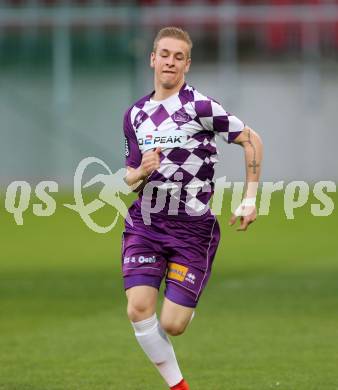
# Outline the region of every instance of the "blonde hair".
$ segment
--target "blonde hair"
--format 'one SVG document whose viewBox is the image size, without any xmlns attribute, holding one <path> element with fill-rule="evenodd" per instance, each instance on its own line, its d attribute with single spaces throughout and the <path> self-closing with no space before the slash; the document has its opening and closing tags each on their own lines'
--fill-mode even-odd
<svg viewBox="0 0 338 390">
<path fill-rule="evenodd" d="M 153 47 L 153 51 L 156 52 L 158 42 L 163 38 L 164 38 L 168 37 L 177 39 L 183 41 L 187 43 L 189 48 L 188 51 L 188 58 L 192 57 L 191 56 L 191 50 L 193 46 L 193 44 L 189 35 L 188 32 L 178 27 L 169 26 L 171 27 L 166 27 L 161 29 L 157 34 L 154 40 Z"/>
</svg>

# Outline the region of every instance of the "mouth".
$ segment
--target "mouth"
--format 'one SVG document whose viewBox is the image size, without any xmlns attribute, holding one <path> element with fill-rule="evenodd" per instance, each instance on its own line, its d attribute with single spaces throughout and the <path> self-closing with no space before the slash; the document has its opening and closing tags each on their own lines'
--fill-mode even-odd
<svg viewBox="0 0 338 390">
<path fill-rule="evenodd" d="M 167 70 L 166 71 L 162 71 L 162 73 L 167 74 L 174 74 L 177 72 Z"/>
</svg>

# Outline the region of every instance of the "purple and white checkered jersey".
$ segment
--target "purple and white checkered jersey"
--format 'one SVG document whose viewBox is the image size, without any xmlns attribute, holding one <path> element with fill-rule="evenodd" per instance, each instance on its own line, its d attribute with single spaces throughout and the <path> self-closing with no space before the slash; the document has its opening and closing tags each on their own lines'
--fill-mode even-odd
<svg viewBox="0 0 338 390">
<path fill-rule="evenodd" d="M 146 190 L 139 193 L 139 199 L 134 203 L 137 208 L 147 204 L 154 210 L 158 207 L 160 215 L 174 215 L 184 218 L 201 215 L 209 211 L 209 201 L 212 195 L 214 186 L 213 180 L 214 172 L 214 166 L 217 161 L 217 149 L 215 139 L 216 133 L 226 141 L 231 144 L 244 128 L 244 123 L 235 116 L 225 111 L 221 105 L 212 99 L 203 95 L 191 86 L 184 84 L 179 92 L 162 101 L 154 101 L 151 97 L 153 93 L 142 98 L 129 108 L 124 117 L 124 125 L 126 165 L 135 169 L 141 164 L 142 154 L 157 147 L 161 147 L 160 162 L 160 168 L 152 172 L 148 179 L 148 183 L 154 183 L 154 187 L 147 185 Z M 157 204 L 160 194 L 162 194 L 162 205 Z"/>
</svg>

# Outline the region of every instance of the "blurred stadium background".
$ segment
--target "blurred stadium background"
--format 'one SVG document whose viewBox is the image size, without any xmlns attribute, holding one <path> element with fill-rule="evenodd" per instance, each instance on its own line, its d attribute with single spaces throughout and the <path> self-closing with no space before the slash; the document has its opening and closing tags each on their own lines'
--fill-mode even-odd
<svg viewBox="0 0 338 390">
<path fill-rule="evenodd" d="M 87 0 L 69 1 L 43 0 L 1 0 L 0 5 L 0 381 L 0 390 L 155 390 L 166 388 L 136 344 L 125 314 L 125 302 L 120 271 L 120 240 L 123 221 L 109 234 L 100 235 L 89 230 L 77 214 L 63 207 L 61 203 L 73 203 L 72 184 L 74 172 L 82 157 L 93 156 L 103 159 L 114 171 L 123 166 L 122 115 L 132 101 L 152 90 L 152 73 L 148 65 L 152 41 L 157 30 L 166 25 L 178 25 L 188 30 L 194 40 L 193 63 L 187 81 L 219 101 L 262 135 L 265 145 L 263 180 L 305 180 L 313 183 L 319 180 L 338 180 L 336 113 L 338 104 L 338 2 L 313 0 L 163 1 L 150 0 L 130 1 Z M 305 206 L 295 212 L 296 220 L 287 221 L 284 213 L 282 192 L 273 196 L 270 215 L 259 219 L 246 234 L 239 234 L 227 226 L 229 208 L 225 207 L 219 219 L 223 237 L 216 259 L 212 278 L 187 334 L 175 341 L 176 351 L 193 390 L 338 390 L 338 286 L 337 211 L 323 219 L 310 214 L 310 203 L 318 203 L 312 196 Z M 17 226 L 12 215 L 4 211 L 4 191 L 12 180 L 26 180 L 32 185 L 41 180 L 55 180 L 61 184 L 56 213 L 47 219 L 32 215 L 32 199 L 22 226 Z M 242 180 L 244 175 L 243 156 L 239 148 L 219 143 L 221 154 L 218 175 L 226 175 L 230 181 Z M 106 205 L 95 218 L 107 224 L 112 222 L 112 209 Z M 337 194 L 330 194 L 337 206 Z M 230 204 L 228 192 L 224 203 Z M 86 195 L 96 198 L 97 192 Z"/>
<path fill-rule="evenodd" d="M 76 1 L 37 0 L 2 0 L 0 7 L 0 108 L 2 143 L 0 158 L 1 172 L 0 181 L 5 182 L 22 177 L 36 179 L 51 177 L 70 185 L 75 167 L 84 156 L 93 155 L 104 159 L 115 170 L 123 165 L 122 130 L 122 116 L 127 106 L 135 99 L 148 93 L 152 88 L 152 73 L 148 65 L 153 38 L 159 28 L 166 25 L 180 25 L 189 31 L 194 41 L 193 62 L 188 82 L 223 103 L 225 107 L 261 133 L 267 145 L 264 178 L 271 180 L 301 180 L 338 179 L 338 170 L 334 155 L 337 138 L 335 119 L 338 97 L 338 2 L 331 0 L 314 0 L 162 1 L 158 0 L 128 1 L 80 0 Z M 230 179 L 240 179 L 243 175 L 233 162 L 240 161 L 236 148 L 224 148 L 221 167 L 232 166 Z"/>
</svg>

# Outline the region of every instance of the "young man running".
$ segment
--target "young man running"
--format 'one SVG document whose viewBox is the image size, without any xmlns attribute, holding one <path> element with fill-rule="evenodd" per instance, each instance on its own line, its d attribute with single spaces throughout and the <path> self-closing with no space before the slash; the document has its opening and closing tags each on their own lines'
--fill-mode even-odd
<svg viewBox="0 0 338 390">
<path fill-rule="evenodd" d="M 125 145 L 127 172 L 125 182 L 139 192 L 139 197 L 129 209 L 132 225 L 126 222 L 122 252 L 124 284 L 128 300 L 128 316 L 133 326 L 137 340 L 147 356 L 156 367 L 170 388 L 177 390 L 188 390 L 189 386 L 182 376 L 173 347 L 167 335 L 175 336 L 183 333 L 191 320 L 201 294 L 207 283 L 220 237 L 219 224 L 209 208 L 209 201 L 213 191 L 214 164 L 217 160 L 216 133 L 229 143 L 235 143 L 243 146 L 246 164 L 246 193 L 241 205 L 229 222 L 232 226 L 240 216 L 240 230 L 245 230 L 256 218 L 255 199 L 262 155 L 262 144 L 258 135 L 235 116 L 226 112 L 221 105 L 185 83 L 185 75 L 190 69 L 192 43 L 188 34 L 179 28 L 167 27 L 158 32 L 149 63 L 154 70 L 154 91 L 139 100 L 128 109 L 124 118 Z M 164 277 L 166 285 L 165 296 L 159 321 L 156 314 L 157 292 Z"/>
</svg>

